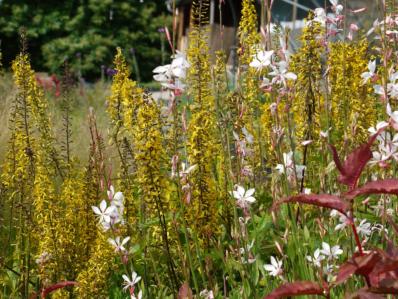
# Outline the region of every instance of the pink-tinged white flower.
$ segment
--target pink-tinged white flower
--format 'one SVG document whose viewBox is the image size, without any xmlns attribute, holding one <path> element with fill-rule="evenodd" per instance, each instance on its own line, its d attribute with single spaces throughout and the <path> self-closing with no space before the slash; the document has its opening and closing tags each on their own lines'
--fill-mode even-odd
<svg viewBox="0 0 398 299">
<path fill-rule="evenodd" d="M 134 286 L 141 280 L 141 277 L 134 271 L 132 271 L 131 279 L 126 275 L 125 274 L 123 275 L 122 276 L 124 280 L 123 284 L 124 286 L 123 290 L 127 290 L 129 288 L 133 288 L 134 290 Z"/>
<path fill-rule="evenodd" d="M 320 251 L 322 254 L 330 260 L 335 259 L 337 259 L 339 255 L 340 255 L 344 252 L 343 251 L 338 244 L 332 247 L 327 243 L 326 242 L 322 242 L 322 248 Z"/>
<path fill-rule="evenodd" d="M 373 135 L 389 126 L 389 124 L 387 122 L 383 121 L 376 123 L 376 127 L 370 127 L 368 130 L 368 132 L 372 135 Z"/>
<path fill-rule="evenodd" d="M 243 209 L 245 209 L 249 208 L 251 204 L 255 202 L 256 200 L 252 195 L 254 194 L 255 190 L 254 188 L 250 189 L 249 188 L 246 192 L 245 189 L 241 186 L 237 185 L 235 190 L 232 192 L 234 197 L 237 201 L 237 205 Z"/>
<path fill-rule="evenodd" d="M 339 217 L 339 221 L 340 223 L 335 226 L 335 231 L 342 230 L 346 227 L 351 224 L 352 221 L 346 216 L 345 215 L 340 213 Z"/>
<path fill-rule="evenodd" d="M 95 206 L 92 206 L 92 209 L 97 216 L 99 217 L 99 221 L 101 224 L 106 223 L 104 224 L 109 224 L 111 221 L 111 214 L 114 212 L 115 208 L 116 207 L 112 206 L 107 207 L 107 204 L 105 200 L 102 200 L 100 204 L 99 208 Z"/>
<path fill-rule="evenodd" d="M 376 68 L 376 60 L 372 60 L 374 61 L 369 61 L 368 66 L 368 71 L 361 74 L 362 82 L 362 84 L 366 84 L 369 80 L 373 80 L 376 76 L 376 72 L 375 74 Z"/>
<path fill-rule="evenodd" d="M 197 165 L 195 164 L 196 165 L 186 166 L 189 164 L 187 164 L 183 162 L 182 161 L 181 166 L 180 177 L 184 177 L 184 178 L 197 169 Z"/>
<path fill-rule="evenodd" d="M 123 193 L 119 191 L 115 193 L 114 187 L 111 185 L 107 193 L 109 199 L 112 207 L 114 207 L 113 211 L 110 215 L 111 219 L 111 223 L 112 225 L 118 223 L 123 223 L 124 202 L 124 197 Z"/>
<path fill-rule="evenodd" d="M 274 51 L 272 50 L 270 51 L 260 51 L 252 56 L 254 58 L 253 59 L 249 65 L 251 65 L 249 66 L 255 68 L 258 70 L 262 70 L 262 68 L 268 67 L 271 63 L 272 57 L 274 53 Z"/>
<path fill-rule="evenodd" d="M 374 89 L 374 93 L 382 96 L 382 98 L 385 98 L 387 94 L 383 86 L 376 84 L 378 85 L 374 85 L 373 87 Z"/>
<path fill-rule="evenodd" d="M 365 219 L 363 219 L 357 227 L 356 229 L 357 229 L 358 234 L 362 235 L 363 237 L 367 237 L 371 235 L 372 231 L 371 228 L 371 224 Z"/>
<path fill-rule="evenodd" d="M 124 247 L 130 239 L 130 237 L 127 237 L 122 240 L 121 240 L 120 236 L 117 236 L 115 239 L 109 238 L 108 241 L 115 249 L 116 252 L 125 252 L 127 251 L 125 247 Z"/>
<path fill-rule="evenodd" d="M 210 290 L 204 289 L 206 290 L 202 290 L 199 295 L 201 298 L 208 299 L 213 299 L 215 298 L 212 290 L 208 291 Z"/>
<path fill-rule="evenodd" d="M 392 138 L 390 132 L 384 131 L 377 136 L 378 146 L 378 151 L 372 151 L 373 157 L 369 164 L 374 164 L 378 163 L 382 167 L 389 165 L 385 162 L 391 158 L 392 158 L 398 161 L 398 134 L 395 134 Z"/>
<path fill-rule="evenodd" d="M 327 16 L 325 10 L 322 8 L 316 8 L 314 11 L 314 18 L 313 20 L 319 23 L 323 26 L 325 26 L 327 20 Z"/>
<path fill-rule="evenodd" d="M 320 135 L 321 137 L 326 139 L 326 137 L 327 139 L 329 135 L 329 131 L 332 129 L 330 127 L 328 130 L 324 131 L 320 131 Z"/>
<path fill-rule="evenodd" d="M 303 172 L 306 168 L 306 166 L 302 165 L 295 165 L 293 159 L 293 152 L 291 151 L 288 153 L 283 153 L 283 163 L 285 164 L 278 164 L 276 167 L 280 174 L 282 174 L 286 173 L 287 176 L 289 180 L 293 180 L 294 178 L 294 170 L 296 170 L 296 175 L 299 180 L 303 178 Z"/>
<path fill-rule="evenodd" d="M 398 124 L 398 111 L 392 111 L 391 107 L 389 103 L 388 102 L 386 108 L 386 112 L 390 117 L 391 121 L 397 124 Z"/>
<path fill-rule="evenodd" d="M 173 90 L 182 90 L 186 87 L 182 82 L 186 76 L 186 71 L 190 66 L 189 62 L 186 59 L 185 55 L 181 52 L 177 51 L 176 55 L 172 56 L 173 59 L 171 63 L 166 65 L 156 67 L 152 72 L 156 74 L 153 77 L 156 81 L 160 82 L 163 87 Z"/>
<path fill-rule="evenodd" d="M 306 259 L 311 263 L 315 265 L 313 266 L 320 267 L 321 267 L 321 263 L 325 258 L 321 253 L 320 249 L 316 249 L 312 258 L 312 256 L 306 256 Z"/>
<path fill-rule="evenodd" d="M 339 0 L 329 0 L 329 1 L 332 5 L 332 10 L 336 12 L 336 14 L 340 15 L 342 12 L 344 8 L 340 3 L 339 5 Z"/>
<path fill-rule="evenodd" d="M 272 66 L 273 71 L 268 74 L 273 77 L 272 82 L 274 84 L 282 84 L 286 87 L 286 81 L 289 80 L 295 81 L 297 79 L 297 75 L 291 72 L 288 72 L 288 65 L 286 61 L 281 61 L 277 63 L 277 66 Z"/>
<path fill-rule="evenodd" d="M 275 277 L 280 276 L 284 273 L 283 272 L 282 266 L 283 264 L 281 260 L 279 260 L 273 256 L 270 257 L 271 264 L 266 264 L 263 266 L 266 271 L 270 273 L 268 274 Z"/>
<path fill-rule="evenodd" d="M 171 67 L 172 73 L 175 78 L 184 79 L 186 76 L 186 71 L 190 66 L 190 65 L 186 58 L 185 54 L 177 50 L 175 55 L 171 58 L 173 58 L 171 65 Z"/>
<path fill-rule="evenodd" d="M 350 40 L 354 39 L 353 38 L 354 33 L 358 31 L 359 29 L 359 27 L 355 24 L 350 24 L 349 31 L 347 38 Z"/>
</svg>

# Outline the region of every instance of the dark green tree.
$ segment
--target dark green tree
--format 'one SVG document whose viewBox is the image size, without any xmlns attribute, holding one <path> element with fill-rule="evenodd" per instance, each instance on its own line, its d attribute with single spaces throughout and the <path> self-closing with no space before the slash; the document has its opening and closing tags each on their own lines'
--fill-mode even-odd
<svg viewBox="0 0 398 299">
<path fill-rule="evenodd" d="M 141 75 L 143 80 L 151 80 L 151 70 L 161 63 L 161 52 L 159 28 L 170 24 L 171 18 L 168 14 L 164 0 L 70 0 L 66 1 L 44 0 L 2 0 L 0 4 L 0 37 L 2 41 L 3 59 L 5 66 L 18 54 L 18 31 L 21 26 L 26 27 L 32 61 L 35 69 L 57 73 L 66 58 L 74 70 L 81 73 L 83 77 L 90 79 L 98 78 L 101 73 L 101 66 L 111 66 L 116 47 L 124 48 L 126 57 L 133 59 L 133 52 L 136 57 Z M 133 76 L 137 76 L 137 72 L 133 69 Z"/>
</svg>

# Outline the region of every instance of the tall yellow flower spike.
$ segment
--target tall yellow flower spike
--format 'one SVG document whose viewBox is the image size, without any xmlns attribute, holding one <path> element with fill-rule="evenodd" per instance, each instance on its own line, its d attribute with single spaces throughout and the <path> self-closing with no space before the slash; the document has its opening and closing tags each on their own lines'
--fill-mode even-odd
<svg viewBox="0 0 398 299">
<path fill-rule="evenodd" d="M 187 81 L 189 88 L 188 92 L 192 99 L 192 103 L 190 109 L 192 114 L 188 128 L 188 139 L 187 146 L 189 163 L 192 165 L 197 165 L 197 169 L 191 174 L 192 188 L 192 198 L 186 210 L 188 221 L 193 227 L 195 232 L 200 239 L 208 244 L 210 237 L 217 233 L 219 225 L 217 200 L 218 196 L 216 189 L 214 176 L 212 172 L 215 160 L 219 155 L 219 148 L 215 130 L 215 100 L 211 90 L 211 79 L 209 49 L 207 39 L 206 30 L 203 28 L 207 23 L 208 2 L 204 1 L 194 1 L 192 8 L 190 40 L 188 51 L 188 60 L 191 66 L 188 71 Z"/>
</svg>

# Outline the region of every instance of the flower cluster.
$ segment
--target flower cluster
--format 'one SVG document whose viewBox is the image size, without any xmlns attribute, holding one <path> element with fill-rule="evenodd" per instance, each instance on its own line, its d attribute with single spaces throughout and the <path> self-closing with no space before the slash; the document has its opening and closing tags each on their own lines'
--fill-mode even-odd
<svg viewBox="0 0 398 299">
<path fill-rule="evenodd" d="M 186 71 L 190 66 L 189 62 L 188 62 L 184 53 L 177 51 L 175 55 L 172 56 L 173 59 L 171 63 L 166 65 L 156 67 L 152 72 L 156 74 L 152 77 L 157 81 L 160 82 L 162 86 L 168 89 L 173 90 L 176 92 L 181 92 L 185 89 L 185 85 L 183 82 L 186 77 Z"/>
</svg>

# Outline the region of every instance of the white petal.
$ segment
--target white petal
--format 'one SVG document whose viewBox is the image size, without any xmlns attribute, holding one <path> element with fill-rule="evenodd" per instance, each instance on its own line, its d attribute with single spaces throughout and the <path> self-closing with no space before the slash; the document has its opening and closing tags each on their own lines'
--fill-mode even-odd
<svg viewBox="0 0 398 299">
<path fill-rule="evenodd" d="M 96 206 L 92 206 L 92 210 L 93 210 L 95 214 L 100 215 L 102 214 L 101 210 L 97 207 Z"/>
<path fill-rule="evenodd" d="M 120 192 L 118 192 L 115 194 L 113 199 L 120 202 L 123 202 L 124 197 L 123 193 L 119 191 Z"/>
<path fill-rule="evenodd" d="M 238 185 L 237 187 L 237 191 L 240 197 L 240 198 L 244 197 L 245 193 L 245 189 L 241 186 Z"/>
<path fill-rule="evenodd" d="M 274 266 L 269 264 L 266 264 L 263 266 L 265 270 L 271 272 L 275 270 L 275 267 Z"/>
<path fill-rule="evenodd" d="M 271 264 L 276 268 L 278 268 L 278 263 L 275 257 L 273 256 L 271 256 Z"/>
<path fill-rule="evenodd" d="M 125 237 L 127 238 L 124 238 L 121 244 L 121 245 L 125 245 L 130 239 L 130 237 Z"/>
<path fill-rule="evenodd" d="M 169 71 L 170 67 L 170 64 L 162 66 L 160 66 L 156 67 L 153 71 L 153 73 L 164 73 L 168 71 Z"/>
<path fill-rule="evenodd" d="M 125 281 L 125 282 L 130 283 L 131 283 L 131 282 L 128 276 L 124 274 L 122 276 Z"/>
<path fill-rule="evenodd" d="M 251 196 L 249 197 L 245 197 L 244 200 L 251 203 L 253 203 L 257 200 L 253 197 Z"/>
<path fill-rule="evenodd" d="M 245 194 L 245 197 L 249 197 L 253 195 L 255 191 L 255 190 L 256 189 L 252 188 L 248 190 L 247 190 Z"/>
<path fill-rule="evenodd" d="M 105 200 L 102 200 L 100 204 L 100 210 L 103 212 L 106 210 L 107 204 Z"/>
</svg>

